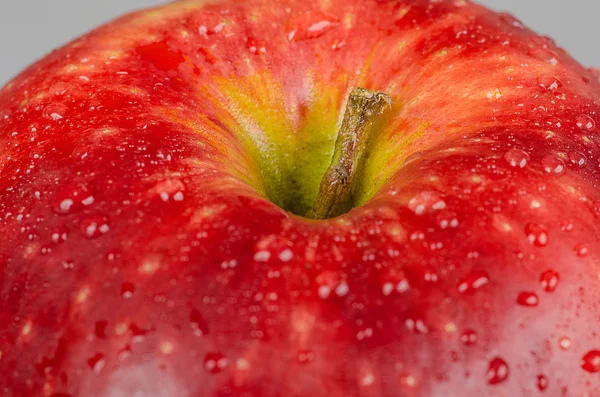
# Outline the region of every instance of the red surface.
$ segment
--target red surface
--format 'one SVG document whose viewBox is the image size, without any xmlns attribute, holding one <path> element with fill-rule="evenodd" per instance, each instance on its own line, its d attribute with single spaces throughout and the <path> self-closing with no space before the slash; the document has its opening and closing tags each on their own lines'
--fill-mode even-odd
<svg viewBox="0 0 600 397">
<path fill-rule="evenodd" d="M 334 0 L 327 2 L 234 0 L 203 8 L 197 2 L 181 1 L 157 10 L 127 16 L 47 56 L 0 92 L 0 389 L 6 396 L 242 396 L 246 397 L 535 396 L 592 396 L 600 394 L 599 282 L 598 99 L 598 80 L 547 39 L 533 34 L 508 15 L 496 15 L 465 1 L 414 1 Z M 336 116 L 342 111 L 343 92 L 356 85 L 387 92 L 399 106 L 375 156 L 385 158 L 389 179 L 365 205 L 337 219 L 315 222 L 288 214 L 268 201 L 254 185 L 260 175 L 239 138 L 227 99 L 214 81 L 241 82 L 256 89 L 258 105 L 267 88 L 246 80 L 262 71 L 281 83 L 287 100 L 310 105 L 314 98 L 335 93 Z M 303 90 L 311 79 L 328 88 L 312 96 Z M 308 109 L 297 117 L 312 117 Z"/>
</svg>

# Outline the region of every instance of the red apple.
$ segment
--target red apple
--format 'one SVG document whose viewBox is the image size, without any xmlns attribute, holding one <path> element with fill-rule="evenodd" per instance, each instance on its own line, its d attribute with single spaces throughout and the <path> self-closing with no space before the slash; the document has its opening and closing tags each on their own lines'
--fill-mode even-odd
<svg viewBox="0 0 600 397">
<path fill-rule="evenodd" d="M 465 0 L 183 1 L 121 18 L 77 40 L 36 63 L 0 90 L 0 389 L 3 396 L 104 397 L 138 396 L 203 397 L 600 396 L 600 139 L 598 133 L 600 90 L 597 73 L 582 67 L 549 39 L 536 35 L 511 16 L 495 13 Z M 360 92 L 373 104 L 357 106 Z"/>
</svg>

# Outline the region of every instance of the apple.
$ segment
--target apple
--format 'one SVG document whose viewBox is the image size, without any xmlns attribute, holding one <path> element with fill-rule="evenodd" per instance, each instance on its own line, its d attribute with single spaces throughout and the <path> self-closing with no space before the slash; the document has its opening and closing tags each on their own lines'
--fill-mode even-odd
<svg viewBox="0 0 600 397">
<path fill-rule="evenodd" d="M 332 0 L 328 1 L 184 0 L 125 16 L 76 40 L 35 63 L 0 90 L 0 390 L 3 396 L 94 397 L 236 397 L 600 396 L 600 156 L 598 72 L 580 65 L 550 39 L 533 33 L 511 15 L 499 14 L 465 0 Z"/>
</svg>

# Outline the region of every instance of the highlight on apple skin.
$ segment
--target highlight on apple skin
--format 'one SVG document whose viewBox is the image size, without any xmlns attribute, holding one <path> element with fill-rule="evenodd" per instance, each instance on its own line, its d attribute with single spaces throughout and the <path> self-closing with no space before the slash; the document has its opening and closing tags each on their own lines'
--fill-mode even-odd
<svg viewBox="0 0 600 397">
<path fill-rule="evenodd" d="M 120 18 L 47 55 L 0 89 L 0 392 L 3 396 L 92 397 L 363 397 L 600 396 L 600 137 L 598 132 L 600 91 L 597 70 L 584 68 L 550 39 L 535 34 L 511 15 L 496 13 L 467 0 L 181 0 Z"/>
</svg>

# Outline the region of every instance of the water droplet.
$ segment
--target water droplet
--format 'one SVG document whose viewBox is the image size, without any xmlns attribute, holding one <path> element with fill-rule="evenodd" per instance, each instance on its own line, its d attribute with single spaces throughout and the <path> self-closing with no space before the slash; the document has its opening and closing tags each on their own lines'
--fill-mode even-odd
<svg viewBox="0 0 600 397">
<path fill-rule="evenodd" d="M 100 237 L 108 232 L 110 228 L 106 218 L 99 216 L 92 216 L 84 219 L 81 223 L 81 231 L 86 238 L 90 239 L 94 239 Z"/>
<path fill-rule="evenodd" d="M 541 162 L 543 168 L 546 173 L 559 175 L 564 173 L 565 169 L 565 162 L 561 159 L 554 155 L 548 155 L 543 158 Z"/>
<path fill-rule="evenodd" d="M 587 161 L 587 157 L 582 153 L 578 151 L 570 151 L 567 156 L 571 165 L 578 168 L 583 168 L 585 165 Z"/>
<path fill-rule="evenodd" d="M 417 215 L 421 215 L 427 212 L 438 210 L 442 210 L 446 208 L 446 204 L 441 195 L 436 192 L 429 191 L 425 191 L 418 194 L 410 200 L 407 207 Z"/>
<path fill-rule="evenodd" d="M 436 217 L 437 222 L 441 229 L 454 228 L 458 227 L 459 223 L 456 213 L 451 211 L 443 210 Z"/>
<path fill-rule="evenodd" d="M 88 366 L 92 369 L 94 373 L 98 374 L 103 368 L 106 362 L 105 357 L 102 353 L 98 353 L 93 356 L 87 360 Z"/>
<path fill-rule="evenodd" d="M 77 185 L 75 186 L 68 186 L 58 191 L 54 197 L 52 203 L 52 207 L 54 212 L 60 215 L 67 215 L 75 213 L 81 210 L 92 203 L 93 203 L 93 193 L 84 185 Z"/>
<path fill-rule="evenodd" d="M 539 303 L 539 299 L 537 295 L 533 292 L 526 291 L 519 293 L 519 294 L 517 298 L 517 303 L 522 306 L 534 307 L 538 305 Z"/>
<path fill-rule="evenodd" d="M 576 117 L 576 124 L 578 128 L 584 131 L 590 132 L 594 132 L 596 128 L 596 123 L 592 118 L 587 115 L 581 114 Z"/>
<path fill-rule="evenodd" d="M 158 195 L 162 201 L 167 202 L 171 200 L 176 201 L 182 201 L 185 197 L 186 187 L 182 180 L 175 178 L 159 181 L 151 190 Z"/>
<path fill-rule="evenodd" d="M 348 284 L 344 281 L 343 281 L 335 288 L 335 292 L 337 296 L 342 297 L 347 295 L 349 291 L 349 289 Z"/>
<path fill-rule="evenodd" d="M 385 296 L 391 295 L 394 290 L 400 293 L 404 293 L 410 289 L 410 285 L 406 276 L 404 273 L 405 272 L 393 270 L 387 273 L 382 279 L 382 291 Z"/>
<path fill-rule="evenodd" d="M 546 228 L 544 225 L 531 223 L 526 225 L 525 231 L 528 240 L 530 244 L 540 247 L 545 247 L 548 243 L 548 233 Z"/>
<path fill-rule="evenodd" d="M 546 77 L 542 77 L 538 78 L 538 83 L 541 88 L 545 90 L 549 90 L 553 91 L 558 89 L 562 87 L 563 85 L 561 81 L 557 78 L 552 76 L 544 76 Z"/>
<path fill-rule="evenodd" d="M 268 251 L 264 250 L 260 250 L 256 252 L 253 257 L 254 261 L 259 262 L 266 262 L 270 259 L 271 255 L 272 254 Z"/>
<path fill-rule="evenodd" d="M 472 294 L 484 286 L 488 284 L 490 280 L 488 275 L 485 271 L 481 270 L 473 270 L 460 282 L 457 288 L 461 294 Z"/>
<path fill-rule="evenodd" d="M 427 283 L 436 283 L 439 281 L 439 277 L 435 270 L 431 267 L 427 266 L 423 269 L 422 273 L 423 277 L 423 281 Z"/>
<path fill-rule="evenodd" d="M 547 48 L 548 44 L 548 38 L 542 38 L 541 40 L 545 41 L 542 46 L 538 46 L 529 48 L 528 53 L 531 56 L 543 62 L 548 63 L 552 65 L 557 65 L 559 62 L 559 58 L 558 54 L 551 50 Z"/>
<path fill-rule="evenodd" d="M 547 270 L 542 273 L 540 279 L 540 284 L 546 292 L 554 292 L 559 282 L 559 275 L 556 271 L 552 270 Z"/>
<path fill-rule="evenodd" d="M 336 51 L 345 46 L 346 43 L 345 40 L 335 39 L 332 44 L 331 46 L 332 50 Z"/>
<path fill-rule="evenodd" d="M 522 22 L 511 14 L 505 12 L 501 12 L 503 13 L 500 13 L 500 18 L 501 20 L 509 25 L 518 29 L 524 29 L 524 26 Z"/>
<path fill-rule="evenodd" d="M 600 350 L 591 350 L 585 354 L 582 358 L 581 363 L 581 367 L 586 371 L 592 373 L 600 372 Z"/>
<path fill-rule="evenodd" d="M 66 270 L 72 270 L 75 266 L 74 261 L 72 260 L 67 259 L 62 262 L 62 267 Z"/>
<path fill-rule="evenodd" d="M 574 225 L 572 220 L 568 220 L 561 222 L 561 230 L 565 232 L 570 232 L 574 229 Z"/>
<path fill-rule="evenodd" d="M 137 54 L 145 61 L 150 63 L 160 70 L 167 71 L 173 71 L 178 69 L 178 68 L 185 60 L 184 56 L 178 51 L 172 50 L 169 46 L 166 41 L 160 41 L 138 47 L 136 50 Z"/>
<path fill-rule="evenodd" d="M 462 342 L 465 346 L 472 346 L 476 343 L 478 338 L 477 333 L 473 330 L 465 330 L 461 336 L 460 338 Z"/>
<path fill-rule="evenodd" d="M 205 370 L 212 374 L 216 374 L 224 370 L 228 365 L 228 360 L 222 353 L 216 352 L 212 352 L 206 354 L 204 361 L 204 366 Z"/>
<path fill-rule="evenodd" d="M 51 232 L 51 239 L 52 243 L 57 244 L 57 245 L 63 243 L 67 240 L 68 236 L 69 230 L 66 226 L 60 226 L 56 228 Z"/>
<path fill-rule="evenodd" d="M 306 364 L 311 362 L 315 360 L 315 355 L 313 351 L 309 350 L 303 350 L 298 353 L 297 358 L 298 362 L 302 364 Z"/>
<path fill-rule="evenodd" d="M 539 374 L 536 378 L 536 384 L 538 388 L 540 391 L 544 391 L 548 388 L 549 382 L 548 378 L 544 375 L 543 374 Z"/>
<path fill-rule="evenodd" d="M 509 368 L 506 362 L 500 357 L 497 357 L 490 361 L 486 375 L 487 382 L 491 385 L 498 384 L 504 382 L 508 378 L 509 374 Z"/>
<path fill-rule="evenodd" d="M 343 282 L 340 277 L 336 272 L 330 271 L 326 271 L 321 273 L 316 277 L 317 291 L 319 297 L 323 299 L 327 299 L 331 294 L 335 290 L 337 295 L 337 289 Z"/>
<path fill-rule="evenodd" d="M 524 151 L 520 149 L 511 149 L 504 154 L 504 158 L 512 167 L 516 167 L 523 168 L 528 164 L 529 160 L 529 154 Z"/>
<path fill-rule="evenodd" d="M 563 350 L 568 350 L 571 346 L 571 342 L 570 338 L 566 337 L 562 337 L 560 338 L 559 339 L 559 347 Z"/>
<path fill-rule="evenodd" d="M 582 257 L 586 256 L 589 252 L 587 245 L 583 244 L 577 244 L 574 249 L 575 254 L 580 257 Z"/>
<path fill-rule="evenodd" d="M 66 92 L 69 88 L 69 87 L 66 83 L 62 82 L 57 82 L 53 84 L 52 84 L 49 89 L 49 94 L 53 96 L 60 96 L 66 93 Z"/>
<path fill-rule="evenodd" d="M 129 299 L 133 297 L 135 291 L 135 287 L 133 283 L 129 282 L 123 282 L 121 286 L 121 294 L 125 299 Z"/>
<path fill-rule="evenodd" d="M 283 262 L 289 262 L 294 256 L 294 255 L 293 251 L 288 248 L 285 249 L 279 253 L 278 258 Z"/>
<path fill-rule="evenodd" d="M 52 251 L 52 246 L 48 245 L 44 245 L 40 248 L 40 252 L 42 255 L 46 255 L 51 253 Z M 32 234 L 28 235 L 28 237 L 31 241 L 31 235 Z"/>
<path fill-rule="evenodd" d="M 64 104 L 58 103 L 51 103 L 45 107 L 42 114 L 44 118 L 49 120 L 58 121 L 64 118 L 69 109 Z"/>
<path fill-rule="evenodd" d="M 156 157 L 164 161 L 171 161 L 173 157 L 172 153 L 166 149 L 159 149 L 157 152 Z"/>
<path fill-rule="evenodd" d="M 287 36 L 290 41 L 297 41 L 317 38 L 322 36 L 339 24 L 339 20 L 336 18 L 318 11 L 308 11 L 291 17 L 287 24 Z"/>
<path fill-rule="evenodd" d="M 429 328 L 427 327 L 422 319 L 410 317 L 405 320 L 405 325 L 408 330 L 418 334 L 426 334 L 429 332 Z"/>
<path fill-rule="evenodd" d="M 267 49 L 266 42 L 252 38 L 249 38 L 246 43 L 246 46 L 249 51 L 253 54 L 265 54 L 267 53 Z"/>
<path fill-rule="evenodd" d="M 399 381 L 401 385 L 407 387 L 411 387 L 409 388 L 415 387 L 416 383 L 416 379 L 413 375 L 407 374 L 401 374 L 399 377 Z"/>
</svg>

